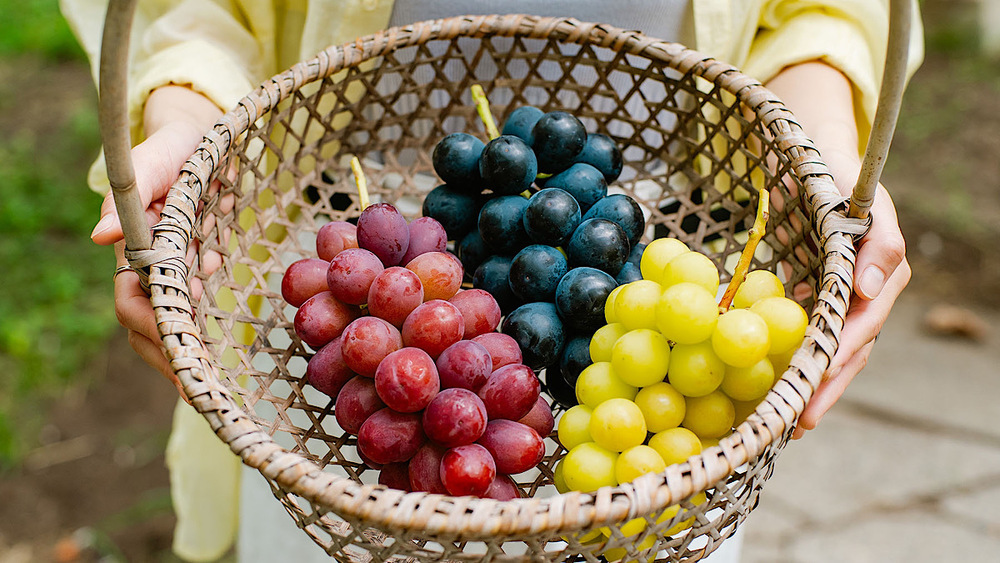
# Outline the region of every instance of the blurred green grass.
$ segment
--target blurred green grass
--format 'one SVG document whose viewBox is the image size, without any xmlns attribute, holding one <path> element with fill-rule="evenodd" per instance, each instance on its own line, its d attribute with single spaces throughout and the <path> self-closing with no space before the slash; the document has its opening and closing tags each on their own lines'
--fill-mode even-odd
<svg viewBox="0 0 1000 563">
<path fill-rule="evenodd" d="M 113 311 L 111 273 L 115 264 L 111 250 L 91 244 L 89 237 L 102 198 L 86 188 L 86 170 L 98 152 L 99 135 L 93 87 L 69 98 L 75 102 L 30 109 L 24 105 L 46 103 L 48 96 L 8 95 L 0 105 L 0 121 L 11 124 L 0 138 L 0 269 L 5 288 L 0 294 L 0 411 L 0 471 L 14 467 L 36 442 L 49 402 L 68 389 L 81 387 L 94 380 L 100 369 L 94 365 L 116 327 Z M 60 14 L 57 0 L 34 0 L 27 2 L 4 0 L 0 2 L 0 64 L 8 75 L 27 82 L 42 75 L 57 77 L 51 84 L 58 85 L 60 73 L 87 67 L 84 55 Z"/>
</svg>

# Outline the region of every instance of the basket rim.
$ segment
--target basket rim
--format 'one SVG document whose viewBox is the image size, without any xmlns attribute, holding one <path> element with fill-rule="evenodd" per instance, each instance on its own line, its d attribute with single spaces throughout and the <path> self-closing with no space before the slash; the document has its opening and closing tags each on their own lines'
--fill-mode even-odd
<svg viewBox="0 0 1000 563">
<path fill-rule="evenodd" d="M 440 537 L 472 539 L 496 536 L 517 537 L 561 534 L 619 522 L 675 504 L 729 477 L 737 468 L 761 454 L 769 444 L 786 441 L 835 352 L 850 299 L 855 252 L 852 236 L 864 231 L 864 225 L 844 215 L 846 197 L 835 189 L 831 173 L 792 115 L 772 92 L 734 67 L 676 43 L 662 41 L 605 24 L 525 15 L 441 18 L 383 30 L 350 43 L 330 47 L 263 82 L 216 123 L 188 161 L 168 194 L 161 221 L 154 228 L 153 258 L 149 259 L 151 300 L 166 353 L 190 403 L 205 417 L 214 431 L 246 463 L 289 492 L 337 513 L 385 530 L 403 529 Z M 803 344 L 796 352 L 788 369 L 751 416 L 718 444 L 659 473 L 645 475 L 632 482 L 587 493 L 573 491 L 550 497 L 502 501 L 393 490 L 380 485 L 368 485 L 326 472 L 303 455 L 285 450 L 247 416 L 223 384 L 196 324 L 187 280 L 189 273 L 184 258 L 189 247 L 203 190 L 231 145 L 250 125 L 306 84 L 354 66 L 392 50 L 461 36 L 477 37 L 508 36 L 587 44 L 626 51 L 703 78 L 735 96 L 758 116 L 774 137 L 776 146 L 790 160 L 790 170 L 806 188 L 824 256 L 817 297 Z"/>
</svg>

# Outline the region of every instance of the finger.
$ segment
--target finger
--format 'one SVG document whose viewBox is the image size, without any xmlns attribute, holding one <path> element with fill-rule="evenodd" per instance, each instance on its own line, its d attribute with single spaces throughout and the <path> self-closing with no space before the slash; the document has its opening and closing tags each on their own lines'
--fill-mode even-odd
<svg viewBox="0 0 1000 563">
<path fill-rule="evenodd" d="M 141 286 L 138 274 L 132 271 L 126 271 L 116 276 L 114 289 L 115 303 L 115 312 L 120 324 L 131 331 L 135 331 L 152 340 L 159 341 L 159 334 L 153 309 L 149 299 Z"/>
<path fill-rule="evenodd" d="M 181 383 L 172 369 L 169 361 L 164 354 L 159 344 L 134 331 L 129 331 L 128 336 L 129 343 L 135 352 L 149 365 L 158 371 L 175 386 L 182 398 L 186 398 Z"/>
<path fill-rule="evenodd" d="M 888 279 L 905 258 L 905 243 L 899 228 L 896 213 L 888 193 L 881 186 L 876 195 L 876 200 L 871 212 L 872 222 L 869 232 L 861 239 L 858 254 L 855 272 L 855 292 L 864 299 L 871 300 L 877 297 Z"/>
<path fill-rule="evenodd" d="M 793 434 L 793 438 L 801 437 L 805 430 L 811 430 L 816 428 L 822 418 L 843 394 L 851 382 L 867 363 L 874 345 L 874 339 L 858 350 L 848 361 L 836 376 L 820 384 L 800 417 L 796 430 Z"/>
</svg>

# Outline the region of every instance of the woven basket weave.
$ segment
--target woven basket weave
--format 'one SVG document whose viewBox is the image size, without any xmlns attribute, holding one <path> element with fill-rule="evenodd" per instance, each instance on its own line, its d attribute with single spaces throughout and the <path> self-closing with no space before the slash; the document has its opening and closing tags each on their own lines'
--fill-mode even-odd
<svg viewBox="0 0 1000 563">
<path fill-rule="evenodd" d="M 732 67 L 680 46 L 604 25 L 526 16 L 457 17 L 392 29 L 325 51 L 266 82 L 220 120 L 187 163 L 169 194 L 162 221 L 154 228 L 152 250 L 131 253 L 132 264 L 148 268 L 151 298 L 167 353 L 190 401 L 234 452 L 268 479 L 276 497 L 311 538 L 337 560 L 596 561 L 606 549 L 624 548 L 625 557 L 694 562 L 716 549 L 747 516 L 835 349 L 849 301 L 855 253 L 852 236 L 864 231 L 864 222 L 844 217 L 846 207 L 818 153 L 773 93 Z M 788 290 L 800 283 L 812 288 L 809 329 L 788 370 L 752 415 L 718 445 L 664 471 L 593 493 L 555 493 L 551 469 L 566 451 L 551 437 L 542 463 L 517 481 L 525 499 L 503 502 L 398 491 L 378 486 L 358 456 L 355 439 L 337 428 L 332 402 L 303 380 L 309 351 L 292 330 L 293 308 L 284 303 L 276 284 L 291 261 L 314 255 L 315 235 L 322 224 L 361 213 L 346 158 L 355 154 L 364 160 L 373 199 L 391 202 L 413 217 L 423 195 L 436 184 L 429 156 L 438 139 L 453 131 L 482 132 L 468 90 L 482 83 L 498 117 L 530 101 L 547 111 L 561 108 L 581 118 L 591 132 L 611 133 L 624 152 L 625 170 L 617 185 L 651 213 L 646 236 L 674 236 L 711 255 L 727 282 L 726 261 L 740 252 L 761 185 L 771 191 L 772 213 L 765 245 L 753 267 L 776 270 L 782 262 Z M 650 525 L 637 537 L 622 537 L 621 523 L 644 516 Z M 209 251 L 222 255 L 221 267 L 209 273 L 200 267 Z M 200 302 L 189 298 L 192 277 L 205 285 Z M 190 270 L 184 258 L 193 240 L 198 242 L 198 258 Z M 689 518 L 693 527 L 671 537 L 664 532 Z M 682 511 L 656 524 L 664 510 L 681 502 Z M 588 542 L 599 527 L 610 527 L 611 534 Z M 704 490 L 707 500 L 693 505 L 688 499 Z"/>
</svg>

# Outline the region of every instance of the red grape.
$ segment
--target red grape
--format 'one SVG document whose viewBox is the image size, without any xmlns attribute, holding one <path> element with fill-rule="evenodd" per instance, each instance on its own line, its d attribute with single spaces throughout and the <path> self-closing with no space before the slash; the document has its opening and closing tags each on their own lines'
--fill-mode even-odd
<svg viewBox="0 0 1000 563">
<path fill-rule="evenodd" d="M 462 496 L 466 495 L 481 496 L 488 490 L 496 475 L 496 465 L 486 448 L 478 444 L 470 444 L 449 449 L 443 456 L 440 469 L 442 482 L 449 493 L 454 496 Z"/>
<path fill-rule="evenodd" d="M 388 407 L 403 413 L 417 412 L 425 408 L 438 393 L 440 386 L 437 369 L 434 362 L 427 353 L 418 348 L 407 347 L 390 353 L 378 364 L 375 374 L 375 385 L 379 396 Z"/>
<path fill-rule="evenodd" d="M 540 437 L 547 437 L 551 433 L 555 425 L 553 414 L 549 403 L 540 395 L 536 402 L 527 415 L 517 421 L 528 426 L 537 432 Z M 558 374 L 553 375 L 558 377 Z"/>
<path fill-rule="evenodd" d="M 516 486 L 513 480 L 507 475 L 498 474 L 482 498 L 487 498 L 504 501 L 521 498 L 520 490 Z"/>
<path fill-rule="evenodd" d="M 407 222 L 394 206 L 386 203 L 377 203 L 371 205 L 364 210 L 359 217 L 357 225 L 358 247 L 369 250 L 378 256 L 386 267 L 398 265 L 408 249 L 409 241 L 409 232 Z"/>
<path fill-rule="evenodd" d="M 487 349 L 480 344 L 469 340 L 460 340 L 450 346 L 442 352 L 436 361 L 442 388 L 464 388 L 474 392 L 479 390 L 492 372 L 492 360 Z"/>
<path fill-rule="evenodd" d="M 401 327 L 407 316 L 418 306 L 423 302 L 423 288 L 419 278 L 415 273 L 403 267 L 394 266 L 385 269 L 372 282 L 367 299 L 368 310 L 370 314 L 383 319 L 397 327 Z"/>
<path fill-rule="evenodd" d="M 355 305 L 360 305 L 366 302 L 370 287 L 375 277 L 384 270 L 381 260 L 373 253 L 367 250 L 359 248 L 350 248 L 341 252 L 331 260 L 327 274 L 327 282 L 332 293 L 343 302 Z"/>
<path fill-rule="evenodd" d="M 512 336 L 498 332 L 489 332 L 470 339 L 484 346 L 489 353 L 492 359 L 492 370 L 495 371 L 507 365 L 517 364 L 521 364 L 523 360 L 522 354 L 519 346 Z"/>
<path fill-rule="evenodd" d="M 448 494 L 441 480 L 441 461 L 447 449 L 429 442 L 423 445 L 410 460 L 408 467 L 409 490 L 416 492 L 425 492 L 439 494 Z"/>
<path fill-rule="evenodd" d="M 388 408 L 383 408 L 370 416 L 361 427 L 358 433 L 357 444 L 359 451 L 375 462 L 380 464 L 408 461 L 426 441 L 421 425 L 419 413 L 400 413 Z"/>
<path fill-rule="evenodd" d="M 414 346 L 422 349 L 435 359 L 448 347 L 463 338 L 465 322 L 458 308 L 445 300 L 432 300 L 424 303 L 414 309 L 403 323 L 402 332 L 403 343 L 407 346 Z"/>
<path fill-rule="evenodd" d="M 479 335 L 495 331 L 499 325 L 502 315 L 501 310 L 495 298 L 487 291 L 480 289 L 462 290 L 448 300 L 460 309 L 465 320 L 465 338 L 470 340 Z"/>
<path fill-rule="evenodd" d="M 334 413 L 339 426 L 346 432 L 353 435 L 357 434 L 363 424 L 372 414 L 386 407 L 378 396 L 373 379 L 356 376 L 345 384 L 337 396 Z"/>
<path fill-rule="evenodd" d="M 358 248 L 357 233 L 357 227 L 349 222 L 343 221 L 333 221 L 322 226 L 318 231 L 316 244 L 317 252 L 320 258 L 324 260 L 329 261 L 342 251 L 348 248 Z"/>
<path fill-rule="evenodd" d="M 286 269 L 281 282 L 281 294 L 285 301 L 294 307 L 300 307 L 309 298 L 321 292 L 328 290 L 326 279 L 326 272 L 329 266 L 329 262 L 319 259 L 309 258 L 295 261 Z"/>
<path fill-rule="evenodd" d="M 390 488 L 411 492 L 408 469 L 408 464 L 404 462 L 386 464 L 382 466 L 378 476 L 378 483 Z"/>
<path fill-rule="evenodd" d="M 418 217 L 409 223 L 408 227 L 409 239 L 408 249 L 400 261 L 401 264 L 406 264 L 419 255 L 429 252 L 445 252 L 448 238 L 444 227 L 435 219 L 431 217 Z"/>
<path fill-rule="evenodd" d="M 493 372 L 478 393 L 486 406 L 490 419 L 505 419 L 516 421 L 527 415 L 535 404 L 540 393 L 540 382 L 531 369 L 523 364 L 511 364 L 503 367 Z"/>
<path fill-rule="evenodd" d="M 307 381 L 315 388 L 331 397 L 336 398 L 344 384 L 356 375 L 343 361 L 341 350 L 342 337 L 337 337 L 324 346 L 309 359 L 305 373 Z"/>
<path fill-rule="evenodd" d="M 474 443 L 483 433 L 487 423 L 487 410 L 481 399 L 474 393 L 466 389 L 453 388 L 443 390 L 431 400 L 423 414 L 422 422 L 424 430 L 428 438 L 445 447 L 452 447 Z"/>
<path fill-rule="evenodd" d="M 374 377 L 377 368 L 382 359 L 391 353 L 403 347 L 403 343 L 399 330 L 385 320 L 370 316 L 365 316 L 357 319 L 350 323 L 343 331 L 342 355 L 345 363 L 358 374 L 369 377 Z"/>
<path fill-rule="evenodd" d="M 383 464 L 376 463 L 363 454 L 360 450 L 356 450 L 362 462 L 368 467 L 372 469 L 378 470 L 382 468 Z M 382 409 L 382 406 L 378 407 Z"/>
<path fill-rule="evenodd" d="M 296 313 L 293 323 L 295 332 L 303 342 L 317 350 L 339 336 L 351 322 L 359 316 L 360 312 L 357 307 L 346 304 L 338 300 L 328 291 L 323 291 L 306 300 Z"/>
<path fill-rule="evenodd" d="M 424 290 L 424 298 L 426 302 L 435 299 L 451 299 L 460 289 L 463 276 L 463 270 L 460 260 L 450 252 L 429 252 L 418 256 L 406 264 L 406 268 L 416 273 L 421 280 Z"/>
<path fill-rule="evenodd" d="M 495 461 L 498 472 L 506 474 L 517 474 L 532 468 L 543 458 L 545 451 L 544 441 L 532 428 L 518 422 L 500 419 L 490 421 L 478 442 L 488 450 Z"/>
</svg>

